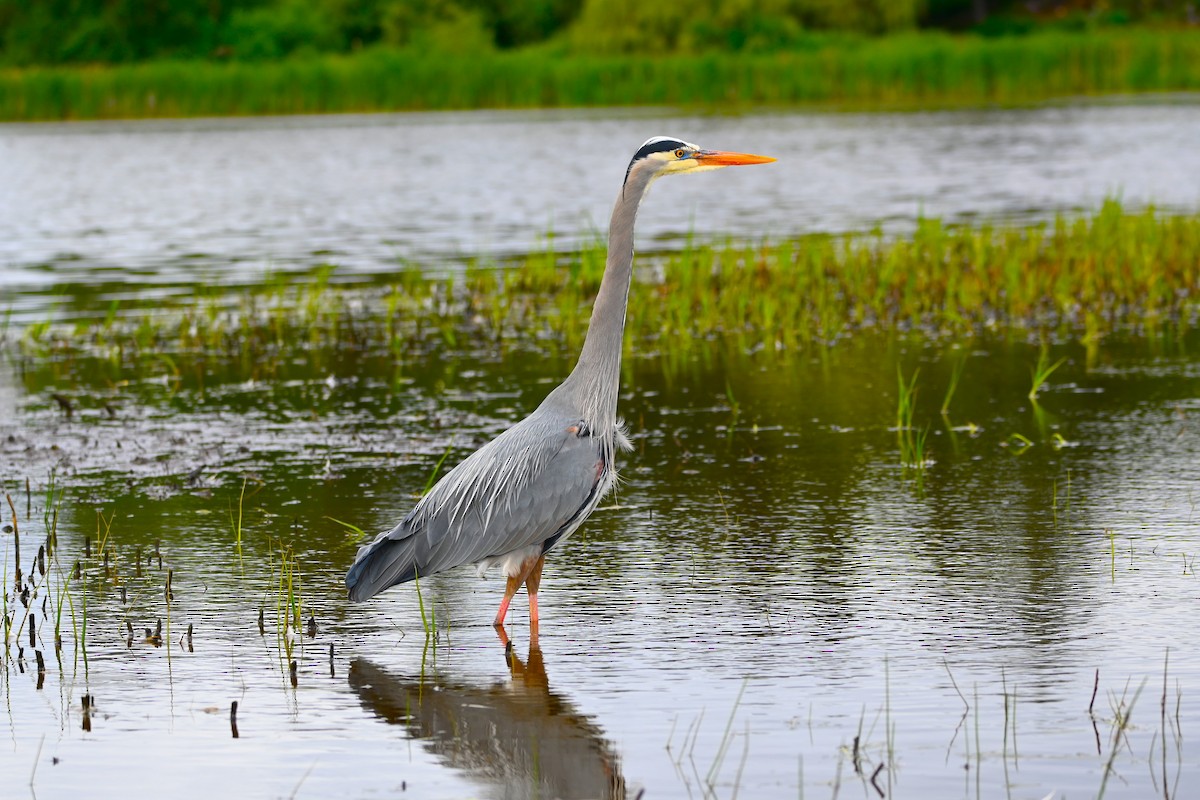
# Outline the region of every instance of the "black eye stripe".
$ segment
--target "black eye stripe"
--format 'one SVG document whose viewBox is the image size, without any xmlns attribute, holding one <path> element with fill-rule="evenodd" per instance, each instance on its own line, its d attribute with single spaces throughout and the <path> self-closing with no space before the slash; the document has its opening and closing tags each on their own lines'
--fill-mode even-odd
<svg viewBox="0 0 1200 800">
<path fill-rule="evenodd" d="M 646 143 L 637 151 L 631 160 L 626 172 L 626 180 L 627 180 L 633 164 L 653 153 L 668 152 L 678 149 L 685 149 L 689 147 L 687 143 L 682 141 L 668 138 L 664 138 Z"/>
<path fill-rule="evenodd" d="M 672 139 L 663 139 L 657 141 L 651 142 L 644 145 L 638 150 L 632 160 L 636 161 L 653 153 L 673 151 L 677 149 L 686 148 L 687 144 L 681 141 Z"/>
</svg>

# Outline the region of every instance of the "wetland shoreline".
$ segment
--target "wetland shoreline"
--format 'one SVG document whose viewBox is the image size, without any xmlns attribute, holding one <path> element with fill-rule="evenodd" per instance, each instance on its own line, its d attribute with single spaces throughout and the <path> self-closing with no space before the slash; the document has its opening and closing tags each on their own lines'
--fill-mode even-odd
<svg viewBox="0 0 1200 800">
<path fill-rule="evenodd" d="M 911 236 L 887 237 L 880 233 L 805 236 L 773 242 L 693 244 L 679 252 L 640 255 L 630 300 L 629 341 L 685 351 L 693 341 L 726 335 L 780 350 L 832 343 L 859 330 L 922 332 L 935 339 L 1010 328 L 1025 336 L 1092 341 L 1115 331 L 1152 336 L 1185 332 L 1196 326 L 1200 303 L 1200 216 L 1126 211 L 1111 200 L 1094 214 L 1060 215 L 1050 224 L 968 227 L 923 218 Z M 271 364 L 315 349 L 401 356 L 433 347 L 523 339 L 572 351 L 583 340 L 588 308 L 603 272 L 605 245 L 597 242 L 578 252 L 545 251 L 499 263 L 480 261 L 460 275 L 438 278 L 411 269 L 363 288 L 335 283 L 335 265 L 299 279 L 283 276 L 268 284 L 232 292 L 197 287 L 195 296 L 166 303 L 73 302 L 72 322 L 48 320 L 4 329 L 0 341 L 15 357 L 58 360 L 101 353 L 118 368 L 161 364 L 166 353 L 178 372 L 215 357 L 255 361 L 257 374 L 272 372 Z"/>
<path fill-rule="evenodd" d="M 1029 105 L 1070 98 L 1200 91 L 1200 39 L 1192 29 L 1133 27 L 1072 32 L 1054 31 L 995 38 L 934 33 L 818 38 L 809 49 L 760 54 L 644 55 L 607 56 L 567 55 L 548 50 L 481 53 L 471 56 L 372 48 L 357 54 L 298 57 L 278 62 L 161 61 L 119 66 L 40 67 L 0 69 L 0 121 L 121 119 L 467 109 L 666 106 L 721 109 L 767 107 L 836 110 L 902 110 Z"/>
</svg>

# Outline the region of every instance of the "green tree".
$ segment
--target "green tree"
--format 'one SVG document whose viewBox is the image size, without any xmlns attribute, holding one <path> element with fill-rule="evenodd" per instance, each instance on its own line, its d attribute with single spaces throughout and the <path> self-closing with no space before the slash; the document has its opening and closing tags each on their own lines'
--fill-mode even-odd
<svg viewBox="0 0 1200 800">
<path fill-rule="evenodd" d="M 491 49 L 494 43 L 494 34 L 486 24 L 483 12 L 475 8 L 470 8 L 452 0 L 391 0 L 383 5 L 381 22 L 384 41 L 390 44 L 434 51 L 468 53 Z"/>
<path fill-rule="evenodd" d="M 805 30 L 828 30 L 885 33 L 916 27 L 923 5 L 922 0 L 697 0 L 688 4 L 666 3 L 647 3 L 642 0 L 586 0 L 582 13 L 572 32 L 571 42 L 577 49 L 606 52 L 664 52 L 701 50 L 710 48 L 735 49 L 778 49 L 795 43 Z"/>
<path fill-rule="evenodd" d="M 231 16 L 222 41 L 230 50 L 233 57 L 251 59 L 277 59 L 297 52 L 314 51 L 336 51 L 344 48 L 343 36 L 337 28 L 330 4 L 298 0 L 281 0 L 275 4 L 237 9 Z"/>
<path fill-rule="evenodd" d="M 219 33 L 233 4 L 220 0 L 23 0 L 0 0 L 0 60 L 12 64 L 83 62 L 119 62 L 166 56 L 191 57 L 211 55 Z"/>
</svg>

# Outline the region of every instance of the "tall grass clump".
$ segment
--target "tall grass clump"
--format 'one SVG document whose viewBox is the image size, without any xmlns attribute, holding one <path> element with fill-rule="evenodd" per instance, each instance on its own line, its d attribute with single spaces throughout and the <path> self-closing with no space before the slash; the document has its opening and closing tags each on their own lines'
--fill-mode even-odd
<svg viewBox="0 0 1200 800">
<path fill-rule="evenodd" d="M 897 371 L 898 384 L 896 430 L 901 462 L 906 467 L 922 469 L 926 466 L 925 445 L 928 429 L 918 430 L 914 421 L 916 398 L 918 391 L 917 381 L 920 370 L 915 368 L 909 379 L 905 379 L 902 368 L 898 366 Z"/>
<path fill-rule="evenodd" d="M 0 120 L 92 119 L 455 109 L 652 105 L 747 106 L 816 106 L 905 108 L 1034 103 L 1053 98 L 1120 93 L 1200 90 L 1200 38 L 1187 29 L 1114 28 L 1077 32 L 1051 30 L 1018 37 L 990 38 L 929 32 L 873 37 L 846 35 L 818 37 L 795 49 L 764 54 L 724 53 L 613 56 L 563 53 L 552 48 L 474 54 L 469 58 L 443 53 L 373 48 L 351 55 L 315 55 L 276 62 L 161 61 L 110 67 L 44 67 L 0 70 Z"/>
</svg>

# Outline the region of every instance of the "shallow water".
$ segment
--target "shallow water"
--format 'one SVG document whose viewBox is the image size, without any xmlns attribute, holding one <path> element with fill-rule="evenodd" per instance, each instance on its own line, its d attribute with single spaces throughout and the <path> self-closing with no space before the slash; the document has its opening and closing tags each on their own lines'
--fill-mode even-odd
<svg viewBox="0 0 1200 800">
<path fill-rule="evenodd" d="M 1200 647 L 1193 636 L 1200 541 L 1200 334 L 1168 326 L 1089 341 L 1053 341 L 1048 357 L 1065 359 L 1035 404 L 1027 396 L 1039 349 L 1033 335 L 1014 330 L 954 343 L 869 331 L 802 352 L 777 352 L 731 337 L 664 351 L 634 342 L 620 407 L 634 438 L 620 489 L 548 563 L 540 599 L 543 621 L 534 643 L 521 597 L 502 633 L 490 625 L 503 585 L 460 568 L 351 607 L 341 584 L 359 539 L 338 521 L 376 532 L 404 516 L 448 451 L 447 467 L 535 406 L 573 364 L 561 343 L 522 339 L 414 348 L 400 363 L 385 354 L 306 349 L 264 370 L 249 357 L 160 352 L 163 368 L 122 370 L 111 352 L 0 349 L 0 489 L 0 552 L 11 633 L 3 661 L 3 795 L 120 797 L 147 786 L 174 796 L 353 797 L 750 797 L 1183 797 L 1200 779 Z M 567 246 L 602 224 L 627 151 L 652 133 L 671 130 L 705 144 L 779 155 L 773 168 L 727 172 L 718 191 L 664 181 L 646 205 L 638 236 L 644 247 L 673 247 L 702 221 L 737 238 L 882 225 L 901 231 L 917 215 L 1036 219 L 1120 192 L 1126 202 L 1196 207 L 1196 187 L 1178 179 L 1196 159 L 1194 104 L 906 115 L 695 117 L 649 112 L 470 114 L 0 127 L 0 305 L 16 322 L 105 314 L 111 304 L 218 291 L 333 260 L 347 282 L 390 271 L 404 258 L 440 271 L 471 255 L 527 252 L 552 223 Z M 919 378 L 915 426 L 927 432 L 924 468 L 903 465 L 896 431 L 897 369 Z M 43 576 L 36 553 L 53 528 L 59 542 Z M 15 576 L 17 553 L 36 590 L 24 605 Z M 946 417 L 939 410 L 957 363 L 966 364 Z M 438 631 L 426 639 L 421 606 Z"/>
<path fill-rule="evenodd" d="M 1195 336 L 1053 347 L 1066 361 L 1034 406 L 1026 396 L 1037 347 L 1017 339 L 972 340 L 968 349 L 866 335 L 814 353 L 753 354 L 717 341 L 677 361 L 646 353 L 630 362 L 622 407 L 638 446 L 623 462 L 624 486 L 546 566 L 539 640 L 533 645 L 520 597 L 503 638 L 489 623 L 503 587 L 464 568 L 422 581 L 421 596 L 440 633 L 427 645 L 416 590 L 407 584 L 361 606 L 344 603 L 340 583 L 358 540 L 329 517 L 376 531 L 404 515 L 447 446 L 453 462 L 536 403 L 570 360 L 517 350 L 410 361 L 402 378 L 332 366 L 267 384 L 209 378 L 201 385 L 131 384 L 107 395 L 117 415 L 80 408 L 68 419 L 49 396 L 55 383 L 30 365 L 0 382 L 18 413 L 0 432 L 7 442 L 4 487 L 16 504 L 26 573 L 40 545 L 49 470 L 63 492 L 57 523 L 61 572 L 82 561 L 86 578 L 71 583 L 69 604 L 55 568 L 31 604 L 48 672 L 40 690 L 26 628 L 16 633 L 4 671 L 7 775 L 35 774 L 38 798 L 96 789 L 97 777 L 119 775 L 139 784 L 263 796 L 427 796 L 684 797 L 876 795 L 871 779 L 890 797 L 1096 796 L 1112 756 L 1105 797 L 1147 797 L 1200 780 L 1200 759 L 1188 733 L 1200 722 L 1200 652 L 1192 634 L 1200 537 L 1200 364 Z M 917 425 L 929 428 L 927 468 L 902 467 L 895 429 L 896 369 L 919 369 Z M 289 681 L 279 597 L 283 545 L 293 549 L 302 617 L 294 645 L 298 684 Z M 938 411 L 954 362 L 968 360 L 947 420 Z M 52 645 L 55 606 L 66 604 L 61 667 Z M 86 660 L 68 620 L 87 603 Z M 89 385 L 85 359 L 54 373 Z M 1132 706 L 1132 720 L 1112 757 L 1119 716 Z M 233 533 L 244 480 L 241 553 Z M 161 647 L 144 640 L 160 619 L 165 625 Z M 238 738 L 233 739 L 228 710 L 236 699 Z M 13 535 L 2 537 L 11 578 Z M 162 592 L 172 570 L 170 614 Z"/>
</svg>

